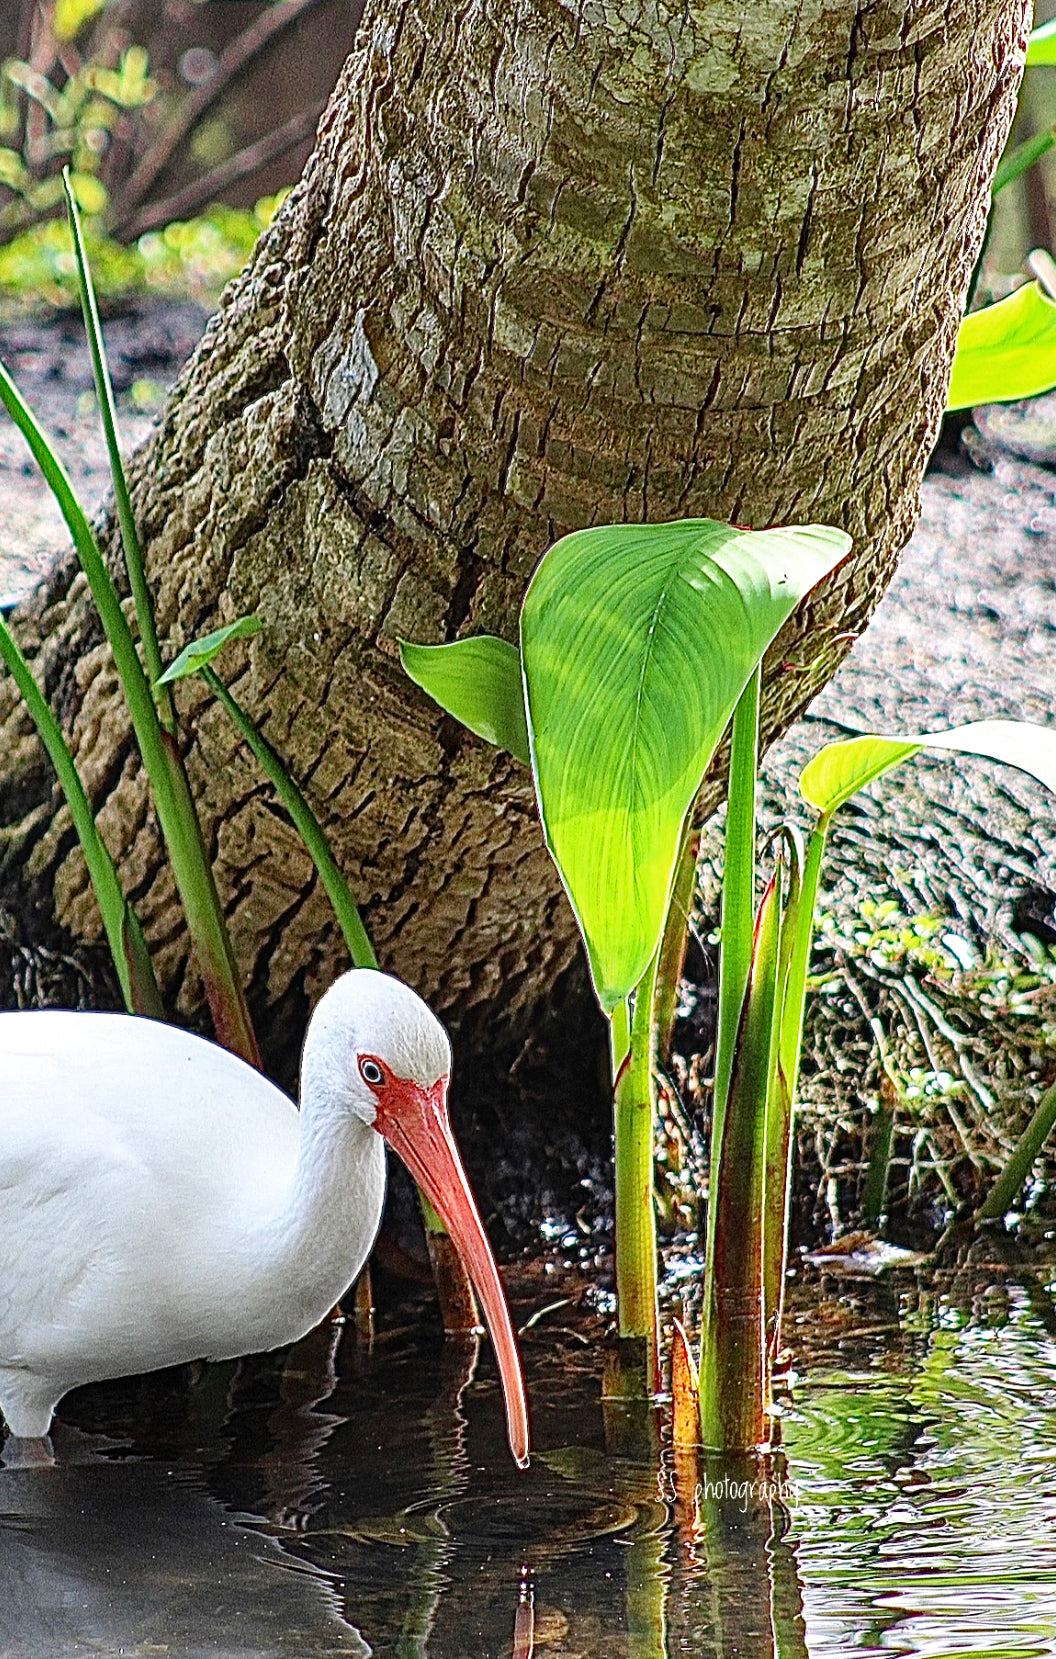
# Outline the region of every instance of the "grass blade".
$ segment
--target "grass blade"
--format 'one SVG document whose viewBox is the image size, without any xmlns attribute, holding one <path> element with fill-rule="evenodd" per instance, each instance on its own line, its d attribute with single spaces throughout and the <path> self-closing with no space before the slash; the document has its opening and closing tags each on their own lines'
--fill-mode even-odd
<svg viewBox="0 0 1056 1659">
<path fill-rule="evenodd" d="M 379 963 L 348 884 L 334 858 L 323 830 L 307 801 L 272 747 L 261 734 L 213 668 L 207 663 L 200 671 L 205 682 L 223 706 L 275 788 L 315 864 L 333 907 L 354 964 L 358 967 L 378 969 Z"/>
<path fill-rule="evenodd" d="M 64 168 L 62 176 L 72 234 L 82 310 L 92 364 L 94 380 L 109 458 L 110 468 L 128 575 L 133 597 L 148 681 L 155 686 L 160 682 L 162 669 L 152 601 L 146 578 L 142 553 L 120 450 L 114 397 L 94 288 L 85 250 L 79 212 L 72 187 L 68 168 Z M 158 697 L 159 715 L 166 730 L 175 735 L 176 723 L 171 695 L 167 690 Z"/>
<path fill-rule="evenodd" d="M 59 779 L 84 854 L 127 1010 L 163 1020 L 164 1013 L 154 973 L 140 925 L 121 887 L 113 860 L 99 833 L 89 801 L 58 722 L 7 625 L 0 616 L 0 655 L 17 685 Z"/>
<path fill-rule="evenodd" d="M 260 1057 L 182 759 L 172 734 L 164 729 L 115 586 L 85 514 L 57 454 L 5 368 L 0 363 L 0 398 L 24 437 L 65 518 L 108 639 L 151 786 L 160 823 L 203 979 L 218 1039 L 259 1069 Z"/>
</svg>

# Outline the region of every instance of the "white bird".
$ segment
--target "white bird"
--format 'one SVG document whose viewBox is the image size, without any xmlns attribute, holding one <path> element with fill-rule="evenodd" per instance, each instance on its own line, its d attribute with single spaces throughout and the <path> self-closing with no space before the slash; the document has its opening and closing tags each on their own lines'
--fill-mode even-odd
<svg viewBox="0 0 1056 1659">
<path fill-rule="evenodd" d="M 374 970 L 352 970 L 328 989 L 310 1020 L 301 1060 L 301 1112 L 276 1086 L 231 1053 L 166 1024 L 119 1014 L 49 1011 L 0 1013 L 0 1408 L 14 1437 L 44 1437 L 60 1397 L 76 1385 L 203 1358 L 224 1359 L 287 1345 L 317 1325 L 345 1292 L 367 1258 L 380 1222 L 385 1186 L 384 1137 L 407 1165 L 446 1224 L 480 1296 L 502 1378 L 511 1451 L 521 1467 L 528 1462 L 527 1407 L 515 1339 L 494 1260 L 451 1135 L 446 1105 L 452 1053 L 446 1031 L 421 999 L 401 982 Z"/>
</svg>

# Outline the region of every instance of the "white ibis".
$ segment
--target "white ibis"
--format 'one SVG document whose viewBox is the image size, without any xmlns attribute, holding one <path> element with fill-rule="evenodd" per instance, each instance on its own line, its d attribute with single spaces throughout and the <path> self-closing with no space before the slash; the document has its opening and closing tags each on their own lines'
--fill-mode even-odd
<svg viewBox="0 0 1056 1659">
<path fill-rule="evenodd" d="M 325 1317 L 363 1266 L 380 1222 L 385 1186 L 384 1137 L 402 1158 L 441 1216 L 474 1281 L 490 1330 L 505 1394 L 509 1444 L 519 1466 L 528 1463 L 527 1409 L 517 1349 L 499 1276 L 453 1140 L 445 1106 L 452 1056 L 447 1033 L 422 1000 L 401 982 L 372 969 L 343 975 L 321 999 L 308 1026 L 301 1066 L 301 1110 L 249 1065 L 207 1041 L 164 1024 L 127 1015 L 44 1010 L 0 1014 L 0 1408 L 14 1437 L 44 1437 L 59 1399 L 73 1386 L 202 1358 L 222 1359 L 283 1346 L 302 1336 Z"/>
</svg>

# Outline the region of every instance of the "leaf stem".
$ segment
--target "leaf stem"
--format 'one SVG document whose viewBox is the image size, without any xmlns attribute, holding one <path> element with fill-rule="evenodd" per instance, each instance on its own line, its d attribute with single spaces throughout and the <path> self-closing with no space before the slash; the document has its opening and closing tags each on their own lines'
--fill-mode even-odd
<svg viewBox="0 0 1056 1659">
<path fill-rule="evenodd" d="M 654 1021 L 657 1055 L 661 1068 L 668 1063 L 678 1000 L 679 984 L 683 973 L 690 921 L 696 887 L 699 837 L 695 829 L 692 806 L 685 819 L 672 884 L 666 920 L 659 951 L 654 1002 Z"/>
<path fill-rule="evenodd" d="M 114 862 L 99 833 L 92 809 L 61 729 L 4 619 L 0 616 L 0 655 L 17 685 L 60 782 L 83 851 L 127 1011 L 163 1020 L 164 1010 L 140 924 L 121 887 Z"/>
<path fill-rule="evenodd" d="M 322 827 L 303 794 L 278 756 L 213 668 L 208 664 L 199 669 L 203 679 L 229 715 L 279 795 L 316 867 L 332 904 L 355 967 L 378 969 L 378 960 L 347 882 L 335 860 Z"/>
<path fill-rule="evenodd" d="M 733 714 L 722 896 L 718 1026 L 717 1030 L 712 1145 L 713 1155 L 721 1145 L 722 1123 L 733 1060 L 733 1053 L 750 967 L 754 919 L 755 845 L 756 823 L 755 799 L 758 756 L 761 661 L 752 672 Z"/>
<path fill-rule="evenodd" d="M 1056 1082 L 1045 1091 L 1031 1119 L 985 1201 L 975 1213 L 974 1222 L 979 1223 L 1001 1219 L 1012 1206 L 1029 1175 L 1032 1167 L 1056 1121 Z"/>
<path fill-rule="evenodd" d="M 614 1079 L 615 1200 L 615 1246 L 617 1313 L 620 1338 L 632 1338 L 644 1345 L 644 1392 L 655 1392 L 659 1386 L 659 1356 L 657 1250 L 653 1185 L 653 1012 L 657 965 L 656 956 L 636 990 L 628 1053 Z"/>
<path fill-rule="evenodd" d="M 779 1016 L 778 976 L 783 895 L 783 867 L 779 864 L 760 904 L 742 1016 L 737 1036 L 719 1159 L 711 1175 L 708 1210 L 715 1213 L 714 1241 L 707 1258 L 704 1296 L 705 1343 L 699 1372 L 702 1443 L 729 1452 L 749 1451 L 763 1439 L 766 1366 L 763 1265 L 767 1105 L 776 1084 Z"/>
<path fill-rule="evenodd" d="M 1056 144 L 1056 127 L 1052 127 L 1026 140 L 1015 148 L 1001 163 L 997 170 L 992 188 L 992 194 L 996 196 L 1002 190 L 1028 170 Z"/>
</svg>

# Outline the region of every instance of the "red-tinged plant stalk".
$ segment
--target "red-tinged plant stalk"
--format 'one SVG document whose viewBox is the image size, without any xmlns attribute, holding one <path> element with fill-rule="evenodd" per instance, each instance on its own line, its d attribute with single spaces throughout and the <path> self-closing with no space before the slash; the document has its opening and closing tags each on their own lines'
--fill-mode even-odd
<svg viewBox="0 0 1056 1659">
<path fill-rule="evenodd" d="M 763 1267 L 768 1102 L 776 1077 L 780 1000 L 777 981 L 781 941 L 783 872 L 779 866 L 763 895 L 754 932 L 751 964 L 729 1084 L 718 1164 L 713 1170 L 709 1200 L 716 1217 L 705 1283 L 705 1341 L 700 1386 L 702 1440 L 705 1445 L 731 1451 L 751 1449 L 765 1439 L 765 1354 Z"/>
</svg>

